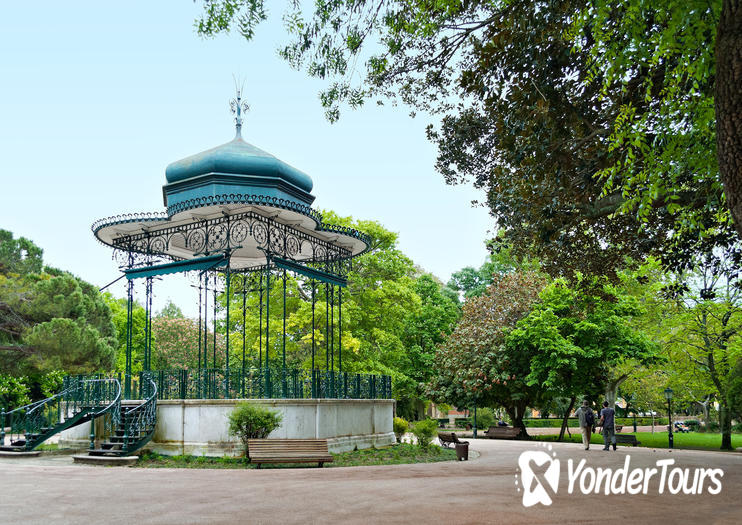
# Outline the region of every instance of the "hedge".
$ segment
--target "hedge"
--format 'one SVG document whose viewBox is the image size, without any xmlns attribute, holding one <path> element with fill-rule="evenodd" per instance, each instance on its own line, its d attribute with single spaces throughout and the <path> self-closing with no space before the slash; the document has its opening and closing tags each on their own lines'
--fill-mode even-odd
<svg viewBox="0 0 742 525">
<path fill-rule="evenodd" d="M 562 424 L 562 418 L 529 418 L 524 420 L 526 427 L 537 428 L 560 428 Z M 637 417 L 636 422 L 637 426 L 650 426 L 652 423 L 652 418 L 641 417 Z M 629 426 L 633 425 L 633 418 L 616 418 L 616 425 Z M 655 420 L 655 426 L 666 425 L 669 423 L 667 418 L 656 417 Z M 568 418 L 568 427 L 579 427 L 578 418 Z M 596 413 L 596 422 L 600 419 Z"/>
</svg>

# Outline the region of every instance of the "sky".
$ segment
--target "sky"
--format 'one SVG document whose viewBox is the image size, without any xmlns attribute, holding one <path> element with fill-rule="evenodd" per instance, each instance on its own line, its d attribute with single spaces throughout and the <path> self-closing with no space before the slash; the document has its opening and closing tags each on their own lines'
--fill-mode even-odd
<svg viewBox="0 0 742 525">
<path fill-rule="evenodd" d="M 399 248 L 417 264 L 444 281 L 463 266 L 479 266 L 486 259 L 485 239 L 492 235 L 494 223 L 486 208 L 470 205 L 483 195 L 472 187 L 446 185 L 434 168 L 436 151 L 423 132 L 431 117 L 409 117 L 409 108 L 368 104 L 360 110 L 345 110 L 337 124 L 327 122 L 317 96 L 323 83 L 289 67 L 275 51 L 287 39 L 280 22 L 281 2 L 249 43 L 236 33 L 205 40 L 196 35 L 193 26 L 201 2 L 177 1 L 81 2 L 0 2 L 0 227 L 30 239 L 44 249 L 44 263 L 71 272 L 101 287 L 120 276 L 110 250 L 96 241 L 89 227 L 98 218 L 129 212 L 164 211 L 161 189 L 167 164 L 231 140 L 235 129 L 228 102 L 234 95 L 234 76 L 244 79 L 244 97 L 251 106 L 243 127 L 243 138 L 313 177 L 315 207 L 374 221 L 399 234 Z M 172 300 L 190 314 L 196 305 L 186 284 L 167 281 L 155 291 L 155 309 Z M 120 283 L 109 288 L 117 296 L 125 295 Z"/>
</svg>

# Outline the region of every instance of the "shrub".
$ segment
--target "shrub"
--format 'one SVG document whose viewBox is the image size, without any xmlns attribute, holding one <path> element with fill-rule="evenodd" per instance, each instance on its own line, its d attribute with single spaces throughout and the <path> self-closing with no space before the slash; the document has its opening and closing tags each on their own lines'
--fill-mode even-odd
<svg viewBox="0 0 742 525">
<path fill-rule="evenodd" d="M 39 383 L 42 395 L 45 398 L 51 397 L 60 392 L 62 389 L 64 378 L 66 374 L 61 370 L 53 370 L 41 376 Z"/>
<path fill-rule="evenodd" d="M 399 417 L 395 417 L 393 420 L 393 430 L 397 440 L 397 442 L 401 443 L 402 436 L 408 431 L 409 425 L 408 421 L 403 418 Z"/>
<path fill-rule="evenodd" d="M 415 423 L 412 429 L 412 432 L 417 439 L 417 443 L 421 448 L 425 449 L 429 448 L 434 437 L 436 435 L 438 424 L 437 420 L 433 419 L 426 419 Z"/>
<path fill-rule="evenodd" d="M 738 422 L 738 423 L 733 424 L 731 428 L 732 432 L 738 433 L 742 433 L 742 422 Z"/>
<path fill-rule="evenodd" d="M 477 411 L 476 418 L 477 428 L 480 429 L 485 430 L 492 426 L 495 426 L 497 420 L 494 414 L 494 411 L 490 408 L 478 408 Z"/>
<path fill-rule="evenodd" d="M 691 431 L 698 431 L 700 424 L 699 420 L 695 419 L 687 419 L 689 420 L 685 420 L 685 423 Z"/>
<path fill-rule="evenodd" d="M 25 381 L 26 377 L 13 377 L 9 375 L 0 374 L 0 408 L 10 411 L 20 406 L 30 403 L 29 392 L 29 388 Z"/>
<path fill-rule="evenodd" d="M 263 407 L 244 402 L 237 404 L 229 416 L 229 434 L 238 437 L 244 445 L 245 451 L 246 460 L 248 456 L 248 440 L 265 438 L 274 430 L 279 427 L 282 420 L 282 414 Z"/>
<path fill-rule="evenodd" d="M 447 416 L 451 409 L 451 405 L 444 403 L 442 403 L 436 406 L 438 410 L 442 415 Z"/>
</svg>

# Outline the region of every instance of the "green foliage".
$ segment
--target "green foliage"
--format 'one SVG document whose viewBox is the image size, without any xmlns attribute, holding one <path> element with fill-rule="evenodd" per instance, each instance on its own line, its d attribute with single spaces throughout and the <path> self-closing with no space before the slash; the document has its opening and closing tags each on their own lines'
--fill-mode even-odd
<svg viewBox="0 0 742 525">
<path fill-rule="evenodd" d="M 23 275 L 40 273 L 42 269 L 42 257 L 43 251 L 31 241 L 22 237 L 14 240 L 12 233 L 6 230 L 0 229 L 0 273 L 5 275 L 12 274 Z"/>
<path fill-rule="evenodd" d="M 166 318 L 183 318 L 185 317 L 180 307 L 176 305 L 169 299 L 167 303 L 157 315 L 157 317 Z"/>
<path fill-rule="evenodd" d="M 492 408 L 483 407 L 477 409 L 476 417 L 477 427 L 480 429 L 487 429 L 492 426 L 495 426 L 497 419 Z"/>
<path fill-rule="evenodd" d="M 487 203 L 514 250 L 522 254 L 536 253 L 550 275 L 572 275 L 574 271 L 612 276 L 627 254 L 637 260 L 653 252 L 667 263 L 684 267 L 688 254 L 706 252 L 729 243 L 734 231 L 723 193 L 716 158 L 715 82 L 721 71 L 737 71 L 730 64 L 740 43 L 729 1 L 722 17 L 722 2 L 668 0 L 660 4 L 643 1 L 574 0 L 519 2 L 497 0 L 490 2 L 287 2 L 283 17 L 290 39 L 279 53 L 290 65 L 326 83 L 319 97 L 330 121 L 338 119 L 341 106 L 359 107 L 366 99 L 411 105 L 414 110 L 444 116 L 439 128 L 429 127 L 428 137 L 439 146 L 437 168 L 451 185 L 469 180 L 487 192 Z M 236 28 L 247 39 L 253 38 L 255 26 L 265 18 L 263 0 L 205 0 L 196 31 L 208 37 Z M 739 145 L 734 123 L 718 127 L 729 139 L 718 143 L 720 151 Z M 730 93 L 731 103 L 717 107 L 738 108 L 737 90 L 727 85 L 719 93 Z M 717 33 L 728 50 L 715 55 Z M 735 176 L 739 168 L 730 163 L 729 175 Z M 717 71 L 716 57 L 727 66 Z M 729 121 L 737 113 L 727 110 Z"/>
<path fill-rule="evenodd" d="M 248 439 L 262 439 L 267 437 L 271 432 L 279 427 L 282 420 L 282 415 L 278 412 L 273 411 L 263 407 L 245 402 L 238 403 L 229 415 L 229 434 L 239 438 L 245 447 L 245 457 L 247 460 L 248 454 Z"/>
<path fill-rule="evenodd" d="M 691 433 L 674 433 L 674 449 L 718 450 L 718 443 L 720 439 L 720 434 L 711 432 L 705 433 L 689 432 Z M 640 447 L 651 448 L 660 450 L 668 448 L 668 435 L 666 431 L 644 432 L 638 432 L 635 434 L 638 441 L 640 441 Z M 531 438 L 540 441 L 554 441 L 557 435 L 536 435 Z M 603 436 L 598 433 L 594 433 L 591 439 L 591 443 L 603 446 Z M 581 435 L 578 433 L 573 433 L 571 437 L 565 440 L 575 443 L 581 443 Z M 733 444 L 738 447 L 742 446 L 742 436 L 734 435 L 732 439 Z"/>
<path fill-rule="evenodd" d="M 397 245 L 398 235 L 375 222 L 342 217 L 329 211 L 323 211 L 323 221 L 358 229 L 370 235 L 371 245 L 367 253 L 354 260 L 353 269 L 348 276 L 348 286 L 342 291 L 342 369 L 347 372 L 388 374 L 392 376 L 398 413 L 410 419 L 423 412 L 425 396 L 420 384 L 432 375 L 435 347 L 452 328 L 460 314 L 456 296 L 429 274 L 421 274 L 410 259 L 401 252 Z M 245 284 L 238 278 L 231 279 L 234 291 L 247 287 L 244 312 L 241 292 L 235 296 L 230 307 L 231 316 L 230 363 L 241 363 L 243 352 L 242 330 L 244 325 L 245 337 L 244 352 L 247 366 L 257 366 L 258 362 L 265 364 L 265 342 L 260 333 L 265 330 L 265 309 L 260 327 L 260 278 L 256 275 Z M 287 284 L 286 314 L 287 318 L 286 359 L 288 367 L 308 369 L 312 366 L 312 290 L 310 282 L 288 275 Z M 333 307 L 328 301 L 323 285 L 315 289 L 316 304 L 314 314 L 315 368 L 322 370 L 339 364 L 338 346 L 340 342 L 338 300 Z M 271 334 L 280 334 L 283 329 L 283 289 L 279 274 L 272 276 L 270 319 Z M 184 352 L 188 344 L 173 321 L 174 331 L 164 339 L 159 329 L 165 322 L 156 327 L 157 348 L 167 340 L 174 353 Z M 281 362 L 283 338 L 271 336 L 267 355 L 272 363 Z M 335 332 L 332 339 L 325 325 L 329 319 L 335 325 Z M 197 356 L 197 348 L 191 348 L 186 355 Z M 225 328 L 223 319 L 218 326 L 218 332 L 223 333 Z M 226 305 L 223 295 L 219 300 L 222 311 Z M 182 327 L 182 332 L 195 329 Z M 218 352 L 217 361 L 224 363 Z"/>
<path fill-rule="evenodd" d="M 333 454 L 333 462 L 323 465 L 327 468 L 357 466 L 424 463 L 456 460 L 455 450 L 435 446 L 424 449 L 408 443 L 403 443 L 388 447 L 365 449 Z M 193 468 L 216 469 L 254 468 L 255 467 L 238 458 L 226 457 L 189 456 L 184 455 L 174 456 L 167 456 L 144 451 L 135 466 L 143 468 Z M 266 464 L 261 468 L 288 468 L 303 467 L 307 464 Z"/>
<path fill-rule="evenodd" d="M 409 428 L 409 422 L 403 418 L 399 417 L 394 417 L 393 422 L 393 431 L 396 437 L 397 442 L 401 443 L 402 438 Z"/>
<path fill-rule="evenodd" d="M 700 427 L 700 421 L 696 419 L 686 419 L 684 423 L 688 426 L 690 430 L 694 431 L 698 431 Z"/>
<path fill-rule="evenodd" d="M 414 423 L 412 427 L 412 434 L 416 437 L 418 446 L 424 449 L 428 449 L 431 445 L 433 439 L 436 435 L 438 426 L 438 422 L 434 419 L 425 419 Z"/>
<path fill-rule="evenodd" d="M 537 428 L 560 428 L 563 422 L 563 418 L 550 418 L 546 419 L 542 418 L 530 418 L 524 420 L 526 427 Z M 633 426 L 634 418 L 616 418 L 614 422 L 618 425 L 622 425 L 628 428 Z M 637 417 L 636 422 L 637 426 L 647 426 L 652 425 L 652 418 L 643 417 L 645 418 Z M 654 420 L 654 426 L 668 425 L 668 421 L 667 417 L 657 417 Z M 569 417 L 568 420 L 568 425 L 570 428 L 579 427 L 579 422 L 578 418 Z"/>
<path fill-rule="evenodd" d="M 204 335 L 203 331 L 199 332 L 198 321 L 189 318 L 165 315 L 159 315 L 152 320 L 153 346 L 153 369 L 198 369 L 199 335 L 203 340 Z M 225 366 L 226 345 L 223 333 L 217 333 L 216 342 L 216 354 L 213 349 L 213 331 L 209 330 L 206 334 L 206 339 L 208 343 L 208 365 L 211 369 Z M 216 364 L 211 364 L 215 354 L 216 356 Z M 203 355 L 203 346 L 201 350 Z"/>
<path fill-rule="evenodd" d="M 546 287 L 541 294 L 541 300 L 526 317 L 518 322 L 516 328 L 507 336 L 506 343 L 513 352 L 524 352 L 532 356 L 526 382 L 530 385 L 538 385 L 564 397 L 575 398 L 581 394 L 598 390 L 602 384 L 609 380 L 611 371 L 617 364 L 627 361 L 650 363 L 655 361 L 659 348 L 642 332 L 632 327 L 630 320 L 642 314 L 641 306 L 633 297 L 614 285 L 606 284 L 601 287 L 570 288 L 564 280 L 557 280 Z"/>
<path fill-rule="evenodd" d="M 518 272 L 496 276 L 486 295 L 470 298 L 464 305 L 462 318 L 454 330 L 440 346 L 436 355 L 435 368 L 438 375 L 428 382 L 428 393 L 435 401 L 448 402 L 459 407 L 495 405 L 504 407 L 516 426 L 522 420 L 527 406 L 533 406 L 538 399 L 540 390 L 526 383 L 525 378 L 530 372 L 531 355 L 524 352 L 513 352 L 505 342 L 507 333 L 514 328 L 517 322 L 528 314 L 539 298 L 539 294 L 545 283 L 544 278 L 535 272 Z"/>
<path fill-rule="evenodd" d="M 42 396 L 45 398 L 51 397 L 62 390 L 64 377 L 68 374 L 60 370 L 53 370 L 40 377 L 39 384 Z"/>
<path fill-rule="evenodd" d="M 26 377 L 15 377 L 3 374 L 0 374 L 0 408 L 10 411 L 20 406 L 30 403 L 29 395 L 30 391 L 26 383 Z"/>
<path fill-rule="evenodd" d="M 68 273 L 48 268 L 42 273 L 0 274 L 0 333 L 0 371 L 17 375 L 29 375 L 35 378 L 54 369 L 72 373 L 85 373 L 111 368 L 114 354 L 115 336 L 110 310 L 96 287 Z M 12 239 L 5 242 L 6 267 L 23 268 L 24 273 L 39 270 L 41 250 L 28 244 L 16 243 Z M 8 243 L 15 248 L 8 249 Z"/>
<path fill-rule="evenodd" d="M 742 358 L 740 358 L 728 381 L 727 394 L 729 405 L 733 416 L 739 419 L 742 419 Z"/>
</svg>

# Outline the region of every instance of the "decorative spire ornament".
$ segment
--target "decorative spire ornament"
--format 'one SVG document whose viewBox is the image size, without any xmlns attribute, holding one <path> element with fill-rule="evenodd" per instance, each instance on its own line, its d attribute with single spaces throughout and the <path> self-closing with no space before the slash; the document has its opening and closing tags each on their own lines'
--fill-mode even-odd
<svg viewBox="0 0 742 525">
<path fill-rule="evenodd" d="M 235 114 L 236 138 L 241 138 L 241 131 L 243 120 L 242 113 L 249 111 L 249 104 L 242 101 L 241 94 L 244 87 L 244 81 L 242 86 L 238 86 L 236 79 L 235 81 L 236 97 L 230 101 L 231 112 Z"/>
</svg>

